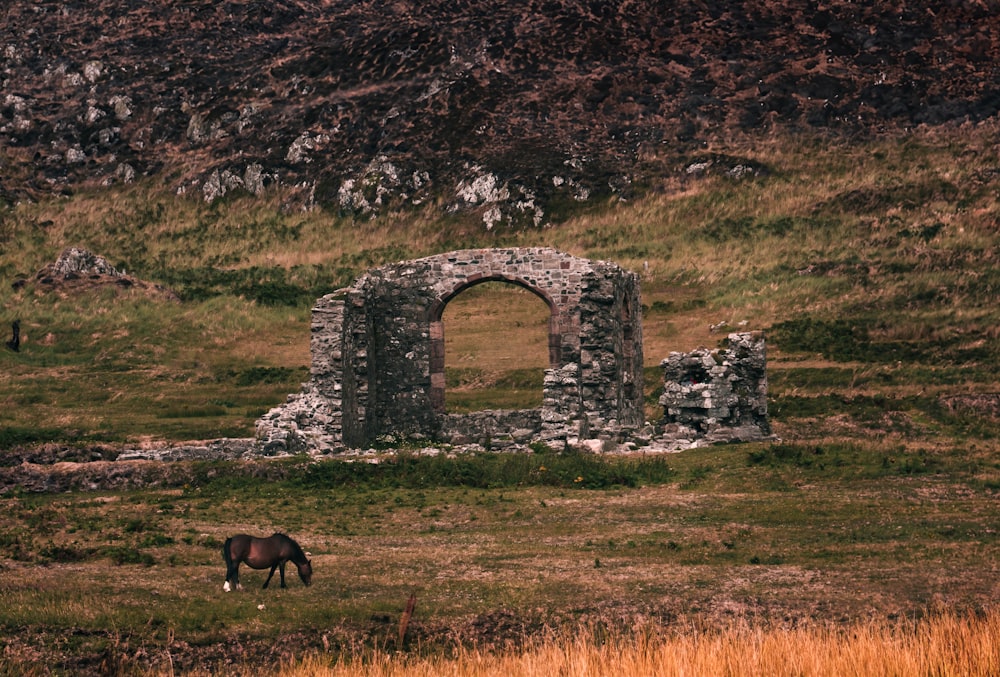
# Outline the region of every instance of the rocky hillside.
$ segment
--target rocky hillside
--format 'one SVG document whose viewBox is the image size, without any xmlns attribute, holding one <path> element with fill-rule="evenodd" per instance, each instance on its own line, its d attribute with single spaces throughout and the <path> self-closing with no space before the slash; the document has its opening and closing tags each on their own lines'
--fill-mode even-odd
<svg viewBox="0 0 1000 677">
<path fill-rule="evenodd" d="M 0 198 L 8 202 L 156 177 L 178 194 L 211 201 L 230 193 L 280 190 L 290 208 L 329 207 L 362 213 L 434 200 L 445 210 L 477 209 L 487 226 L 545 224 L 559 205 L 630 192 L 656 176 L 678 171 L 708 142 L 781 130 L 826 130 L 838 134 L 877 133 L 995 117 L 1000 109 L 1000 2 L 750 0 L 738 3 L 711 0 L 598 2 L 593 0 L 188 0 L 7 0 L 0 8 Z"/>
</svg>

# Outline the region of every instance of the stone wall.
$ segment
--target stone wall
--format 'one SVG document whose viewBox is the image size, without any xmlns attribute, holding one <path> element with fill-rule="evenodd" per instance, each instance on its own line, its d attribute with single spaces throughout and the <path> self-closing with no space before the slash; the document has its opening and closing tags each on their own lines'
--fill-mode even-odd
<svg viewBox="0 0 1000 677">
<path fill-rule="evenodd" d="M 539 417 L 542 436 L 551 443 L 569 443 L 584 435 L 620 435 L 623 429 L 643 425 L 641 312 L 638 276 L 612 263 L 582 259 L 548 248 L 465 249 L 385 266 L 367 272 L 350 287 L 320 299 L 314 309 L 311 340 L 312 364 L 310 381 L 284 405 L 268 413 L 258 423 L 257 436 L 267 448 L 314 448 L 321 439 L 323 446 L 363 447 L 386 435 L 408 440 L 440 440 L 450 435 L 456 423 L 444 413 L 445 355 L 443 312 L 449 301 L 467 288 L 491 280 L 522 286 L 542 299 L 549 308 L 549 362 Z"/>
<path fill-rule="evenodd" d="M 724 349 L 711 350 L 703 348 L 687 353 L 672 352 L 660 365 L 663 369 L 664 391 L 659 400 L 664 409 L 663 432 L 667 435 L 712 441 L 746 441 L 765 438 L 771 434 L 767 416 L 767 386 L 765 341 L 762 332 L 729 334 Z"/>
<path fill-rule="evenodd" d="M 488 449 L 501 449 L 520 444 L 527 444 L 537 439 L 542 429 L 542 409 L 528 409 L 526 410 L 487 410 L 463 414 L 446 414 L 443 418 L 443 439 L 451 444 L 458 445 L 466 445 L 475 444 Z"/>
</svg>

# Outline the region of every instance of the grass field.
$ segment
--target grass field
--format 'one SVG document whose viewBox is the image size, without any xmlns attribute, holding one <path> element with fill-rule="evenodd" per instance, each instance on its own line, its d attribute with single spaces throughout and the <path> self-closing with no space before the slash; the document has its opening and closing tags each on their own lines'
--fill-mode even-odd
<svg viewBox="0 0 1000 677">
<path fill-rule="evenodd" d="M 546 452 L 516 456 L 389 458 L 378 464 L 290 460 L 119 466 L 156 481 L 122 490 L 0 493 L 0 629 L 6 642 L 0 670 L 13 674 L 283 670 L 321 674 L 347 659 L 393 675 L 441 660 L 441 670 L 475 675 L 475 664 L 527 675 L 510 660 L 575 675 L 615 646 L 650 656 L 682 646 L 723 656 L 787 642 L 815 642 L 818 656 L 867 638 L 886 655 L 912 637 L 935 644 L 930 626 L 969 633 L 969 654 L 994 660 L 996 620 L 1000 474 L 1000 347 L 997 256 L 1000 227 L 1000 159 L 993 129 L 967 129 L 845 144 L 815 139 L 778 139 L 750 148 L 712 148 L 708 152 L 753 160 L 769 170 L 750 179 L 672 170 L 631 200 L 583 210 L 549 229 L 483 233 L 477 218 L 418 211 L 359 222 L 329 212 L 283 214 L 279 202 L 232 200 L 211 205 L 176 199 L 165 186 L 149 184 L 0 209 L 0 328 L 21 320 L 22 351 L 0 351 L 0 473 L 13 472 L 27 450 L 45 445 L 107 451 L 121 446 L 252 435 L 253 421 L 308 379 L 309 308 L 313 300 L 377 264 L 470 246 L 546 245 L 642 271 L 648 413 L 654 417 L 659 361 L 671 351 L 716 345 L 723 335 L 708 328 L 720 322 L 768 332 L 771 421 L 781 442 L 693 450 L 662 457 L 604 458 Z M 484 285 L 459 296 L 446 309 L 447 407 L 536 406 L 545 359 L 545 308 L 534 297 L 501 285 Z M 263 574 L 244 572 L 245 592 L 225 595 L 220 547 L 227 534 L 288 531 L 314 554 L 315 584 L 306 590 L 290 571 L 289 589 L 258 590 Z M 180 303 L 129 291 L 43 292 L 30 278 L 68 245 L 85 246 L 132 274 L 177 290 Z M 413 593 L 417 609 L 399 647 L 400 614 Z M 839 674 L 793 665 L 784 674 Z M 686 674 L 744 674 L 690 666 Z M 871 667 L 859 674 L 913 674 Z M 952 674 L 943 668 L 920 668 L 917 674 Z"/>
<path fill-rule="evenodd" d="M 915 623 L 865 623 L 846 627 L 770 628 L 742 625 L 720 631 L 715 629 L 663 636 L 655 631 L 637 633 L 628 639 L 608 638 L 601 632 L 580 631 L 575 635 L 550 637 L 534 642 L 525 650 L 494 652 L 459 650 L 456 656 L 412 659 L 384 652 L 358 659 L 342 660 L 332 666 L 316 657 L 289 674 L 351 675 L 358 674 L 396 676 L 436 674 L 537 676 L 548 675 L 617 675 L 622 677 L 704 675 L 756 677 L 760 675 L 810 675 L 818 677 L 840 677 L 844 675 L 923 675 L 942 674 L 991 675 L 1000 670 L 996 614 L 980 619 L 959 619 L 946 615 Z"/>
<path fill-rule="evenodd" d="M 804 375 L 813 393 L 823 390 L 822 374 L 851 370 L 853 388 L 889 394 L 995 391 L 1000 351 L 997 250 L 1000 163 L 993 129 L 974 129 L 848 144 L 814 139 L 775 139 L 751 148 L 712 149 L 689 162 L 720 157 L 743 158 L 767 169 L 759 176 L 734 180 L 722 171 L 693 176 L 675 167 L 633 200 L 588 208 L 554 227 L 523 231 L 484 232 L 475 215 L 440 217 L 432 208 L 363 222 L 325 212 L 282 214 L 279 202 L 232 200 L 209 205 L 177 199 L 155 183 L 7 208 L 0 220 L 0 307 L 6 322 L 21 319 L 22 352 L 0 352 L 0 429 L 5 439 L 137 441 L 250 435 L 255 418 L 298 388 L 308 369 L 309 307 L 318 296 L 349 283 L 372 265 L 466 247 L 500 245 L 549 245 L 588 258 L 607 258 L 643 273 L 644 355 L 651 370 L 670 352 L 718 343 L 710 324 L 768 330 L 774 368 L 793 376 L 788 389 L 802 392 L 795 380 Z M 544 308 L 535 298 L 499 284 L 501 291 L 465 292 L 447 308 L 448 402 L 457 410 L 487 406 L 491 395 L 504 406 L 538 402 L 538 369 L 545 364 Z M 104 289 L 85 294 L 43 293 L 30 277 L 69 244 L 89 248 L 130 273 L 177 290 L 181 303 Z M 496 317 L 517 314 L 495 341 Z M 535 372 L 515 374 L 497 366 L 516 362 Z M 10 284 L 19 278 L 29 282 L 16 290 Z"/>
<path fill-rule="evenodd" d="M 695 450 L 665 457 L 617 459 L 565 454 L 387 459 L 383 464 L 293 461 L 195 464 L 148 490 L 6 495 L 0 504 L 7 517 L 0 532 L 5 577 L 0 582 L 0 626 L 8 640 L 7 667 L 20 670 L 32 652 L 68 672 L 95 669 L 110 659 L 129 666 L 162 669 L 167 655 L 176 669 L 224 665 L 239 645 L 249 668 L 312 657 L 321 660 L 401 648 L 424 657 L 442 651 L 503 649 L 587 627 L 620 639 L 644 631 L 811 629 L 914 621 L 947 612 L 971 620 L 996 609 L 999 558 L 996 449 L 977 454 L 964 449 L 923 452 L 859 443 L 783 444 Z M 310 551 L 315 571 L 313 586 L 304 588 L 289 565 L 288 589 L 259 590 L 266 573 L 243 570 L 244 592 L 225 594 L 220 547 L 226 536 L 239 531 L 264 533 L 286 529 Z M 411 593 L 418 601 L 402 647 L 398 645 L 400 616 Z"/>
</svg>

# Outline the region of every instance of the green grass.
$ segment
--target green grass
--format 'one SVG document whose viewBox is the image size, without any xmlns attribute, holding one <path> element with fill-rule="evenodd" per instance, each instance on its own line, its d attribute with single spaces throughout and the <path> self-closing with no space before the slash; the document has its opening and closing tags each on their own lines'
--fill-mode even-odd
<svg viewBox="0 0 1000 677">
<path fill-rule="evenodd" d="M 291 460 L 178 464 L 159 487 L 121 491 L 4 495 L 0 503 L 7 517 L 0 529 L 0 555 L 9 574 L 0 581 L 0 627 L 6 632 L 32 632 L 37 650 L 75 659 L 103 655 L 124 638 L 153 652 L 173 646 L 177 656 L 209 646 L 237 642 L 249 648 L 283 636 L 292 652 L 331 650 L 392 642 L 400 612 L 411 592 L 419 599 L 411 631 L 427 651 L 457 641 L 508 637 L 497 620 L 567 624 L 599 622 L 611 627 L 636 613 L 717 624 L 748 616 L 800 623 L 858 620 L 874 616 L 923 615 L 943 600 L 957 608 L 981 608 L 991 602 L 995 583 L 989 564 L 1000 554 L 995 508 L 1000 470 L 994 448 L 930 449 L 838 442 L 761 444 L 702 449 L 656 458 L 604 459 L 576 454 L 490 455 L 388 458 L 378 464 Z M 288 590 L 259 590 L 265 572 L 243 571 L 244 592 L 222 594 L 221 543 L 227 535 L 248 529 L 255 532 L 288 531 L 313 554 L 315 585 L 304 589 L 290 566 Z"/>
<path fill-rule="evenodd" d="M 487 409 L 527 409 L 541 406 L 544 368 L 522 369 L 510 369 L 503 371 L 473 368 L 446 368 L 446 386 L 448 393 L 446 404 L 447 410 L 452 413 L 472 412 Z"/>
<path fill-rule="evenodd" d="M 437 214 L 434 206 L 362 222 L 324 212 L 283 214 L 279 196 L 212 203 L 179 199 L 152 183 L 16 206 L 0 214 L 0 309 L 4 320 L 21 319 L 24 336 L 21 353 L 0 352 L 3 389 L 0 429 L 61 429 L 68 440 L 94 434 L 123 441 L 145 437 L 176 440 L 225 434 L 250 435 L 254 417 L 298 389 L 308 365 L 309 306 L 317 296 L 347 284 L 371 266 L 462 247 L 547 245 L 590 258 L 609 258 L 643 274 L 645 361 L 652 368 L 669 352 L 717 343 L 707 327 L 720 321 L 769 331 L 772 363 L 808 358 L 852 365 L 849 388 L 989 388 L 997 380 L 1000 275 L 993 264 L 1000 207 L 995 188 L 1000 156 L 986 129 L 877 139 L 849 144 L 819 138 L 793 137 L 712 152 L 741 158 L 768 171 L 742 181 L 722 176 L 677 179 L 667 170 L 666 190 L 641 190 L 632 201 L 561 209 L 556 228 L 486 232 L 472 216 Z M 547 364 L 544 305 L 514 287 L 499 285 L 499 291 L 469 290 L 451 303 L 446 314 L 448 406 L 452 411 L 539 406 L 538 375 Z M 105 290 L 63 297 L 9 286 L 17 277 L 29 278 L 68 244 L 88 247 L 130 273 L 175 289 L 182 303 Z M 792 370 L 776 381 L 776 394 L 809 386 L 834 364 Z M 505 341 L 494 341 L 497 319 L 505 320 Z M 663 157 L 665 168 L 697 159 Z M 887 382 L 877 381 L 896 363 L 903 364 Z"/>
</svg>

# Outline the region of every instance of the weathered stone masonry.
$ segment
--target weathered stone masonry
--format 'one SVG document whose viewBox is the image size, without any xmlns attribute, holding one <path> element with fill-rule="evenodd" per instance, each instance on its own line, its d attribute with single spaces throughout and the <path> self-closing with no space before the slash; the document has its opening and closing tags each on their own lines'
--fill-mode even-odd
<svg viewBox="0 0 1000 677">
<path fill-rule="evenodd" d="M 267 446 L 292 450 L 300 448 L 365 447 L 383 438 L 438 440 L 461 432 L 464 422 L 444 413 L 445 367 L 443 312 L 449 301 L 467 288 L 488 281 L 502 281 L 526 288 L 549 306 L 549 368 L 545 375 L 542 407 L 538 415 L 492 417 L 491 426 L 521 426 L 515 430 L 494 430 L 496 434 L 534 435 L 546 441 L 571 441 L 587 437 L 612 436 L 644 425 L 643 405 L 641 312 L 638 276 L 612 263 L 582 259 L 549 248 L 467 249 L 389 265 L 369 271 L 349 287 L 320 299 L 313 310 L 311 378 L 302 391 L 258 421 L 258 438 Z"/>
<path fill-rule="evenodd" d="M 724 348 L 715 350 L 700 349 L 687 353 L 673 352 L 662 362 L 664 389 L 659 401 L 664 410 L 661 435 L 676 438 L 702 439 L 711 442 L 754 440 L 770 435 L 770 427 L 767 416 L 767 387 L 765 341 L 761 332 L 729 334 Z"/>
<path fill-rule="evenodd" d="M 309 451 L 327 452 L 409 440 L 502 446 L 539 440 L 558 447 L 575 444 L 594 449 L 643 447 L 670 450 L 720 442 L 757 440 L 769 437 L 765 344 L 761 333 L 729 334 L 724 348 L 672 354 L 663 363 L 662 421 L 644 422 L 642 369 L 643 361 L 639 278 L 612 263 L 586 260 L 547 248 L 469 249 L 371 269 L 350 287 L 320 298 L 312 313 L 311 378 L 298 393 L 257 421 L 257 439 L 265 452 Z M 542 299 L 549 308 L 549 367 L 545 372 L 542 408 L 518 411 L 484 411 L 466 415 L 444 413 L 445 363 L 443 312 L 449 301 L 469 287 L 488 281 L 500 281 L 524 287 Z"/>
</svg>

